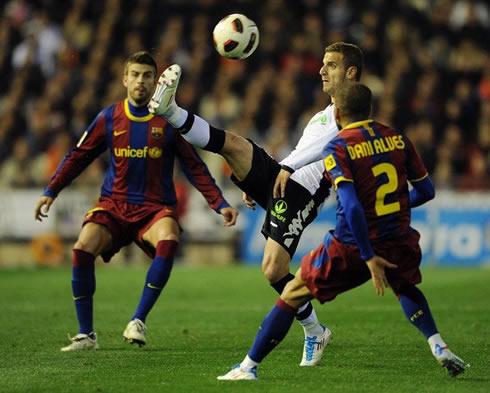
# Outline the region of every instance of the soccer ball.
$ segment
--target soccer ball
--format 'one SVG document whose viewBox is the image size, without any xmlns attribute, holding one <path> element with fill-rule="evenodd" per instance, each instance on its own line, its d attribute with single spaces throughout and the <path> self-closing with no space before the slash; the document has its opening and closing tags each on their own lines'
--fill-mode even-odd
<svg viewBox="0 0 490 393">
<path fill-rule="evenodd" d="M 215 47 L 217 51 L 221 56 L 232 59 L 244 59 L 250 56 L 257 48 L 259 41 L 259 32 L 256 23 L 242 14 L 230 14 L 219 21 L 213 31 L 213 38 Z"/>
</svg>

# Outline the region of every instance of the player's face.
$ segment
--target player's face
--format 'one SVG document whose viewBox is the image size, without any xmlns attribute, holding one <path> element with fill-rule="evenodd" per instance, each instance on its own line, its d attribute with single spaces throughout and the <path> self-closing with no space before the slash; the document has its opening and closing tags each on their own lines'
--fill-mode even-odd
<svg viewBox="0 0 490 393">
<path fill-rule="evenodd" d="M 346 72 L 343 60 L 343 54 L 339 52 L 327 52 L 324 56 L 323 61 L 323 65 L 320 70 L 320 74 L 322 79 L 323 87 L 323 91 L 331 96 L 334 96 L 335 91 L 340 84 L 345 80 L 346 76 Z"/>
<path fill-rule="evenodd" d="M 128 99 L 134 106 L 142 106 L 148 103 L 153 93 L 156 82 L 156 75 L 153 67 L 149 65 L 133 63 L 128 66 L 127 72 L 124 76 L 123 83 L 127 90 Z"/>
</svg>

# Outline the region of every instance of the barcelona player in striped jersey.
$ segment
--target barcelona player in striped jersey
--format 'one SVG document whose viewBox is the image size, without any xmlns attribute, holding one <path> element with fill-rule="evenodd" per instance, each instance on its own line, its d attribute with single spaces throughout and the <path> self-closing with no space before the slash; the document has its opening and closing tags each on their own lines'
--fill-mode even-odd
<svg viewBox="0 0 490 393">
<path fill-rule="evenodd" d="M 142 51 L 131 55 L 126 63 L 123 82 L 127 90 L 127 98 L 101 111 L 82 136 L 77 145 L 68 153 L 55 172 L 35 208 L 35 219 L 42 221 L 59 192 L 68 185 L 97 157 L 108 149 L 110 153 L 110 161 L 103 183 L 99 202 L 86 214 L 81 232 L 73 248 L 72 290 L 80 331 L 62 351 L 98 348 L 97 338 L 93 328 L 93 296 L 95 292 L 94 259 L 100 254 L 106 263 L 123 247 L 134 241 L 153 261 L 147 274 L 143 292 L 135 313 L 124 331 L 123 336 L 129 343 L 146 344 L 146 317 L 157 300 L 170 275 L 179 240 L 180 228 L 176 213 L 177 199 L 173 181 L 174 163 L 177 158 L 188 179 L 202 193 L 210 208 L 224 216 L 224 226 L 232 226 L 236 222 L 238 211 L 227 203 L 206 166 L 191 145 L 163 119 L 149 113 L 147 105 L 157 84 L 157 64 L 148 52 Z"/>
<path fill-rule="evenodd" d="M 333 300 L 337 295 L 356 287 L 371 279 L 377 295 L 383 295 L 385 288 L 390 287 L 396 295 L 407 318 L 425 337 L 436 360 L 454 377 L 466 370 L 465 362 L 450 351 L 438 331 L 425 296 L 416 285 L 421 283 L 419 233 L 410 226 L 410 209 L 434 198 L 435 192 L 424 165 L 409 139 L 389 127 L 368 119 L 371 109 L 371 91 L 365 86 L 356 82 L 344 82 L 335 92 L 335 118 L 341 132 L 324 148 L 325 165 L 328 177 L 335 186 L 337 193 L 337 216 L 335 229 L 327 234 L 322 244 L 302 259 L 301 266 L 294 279 L 287 284 L 276 304 L 264 320 L 252 346 L 244 360 L 218 379 L 223 380 L 236 380 L 257 379 L 257 366 L 287 334 L 297 309 L 306 302 L 316 297 L 321 303 Z M 409 191 L 408 182 L 412 183 L 413 189 Z"/>
</svg>

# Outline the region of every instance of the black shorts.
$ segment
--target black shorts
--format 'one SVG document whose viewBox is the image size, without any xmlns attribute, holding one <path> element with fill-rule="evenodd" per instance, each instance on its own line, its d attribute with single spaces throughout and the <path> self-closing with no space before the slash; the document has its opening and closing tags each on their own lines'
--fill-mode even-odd
<svg viewBox="0 0 490 393">
<path fill-rule="evenodd" d="M 281 168 L 278 162 L 273 159 L 264 149 L 252 142 L 253 148 L 253 156 L 251 169 L 244 181 L 238 181 L 232 174 L 231 179 L 239 188 L 252 198 L 267 212 L 262 229 L 262 233 L 266 238 L 270 237 L 283 246 L 292 258 L 295 252 L 304 229 L 311 223 L 318 214 L 319 208 L 329 194 L 330 182 L 325 178 L 321 181 L 321 186 L 313 196 L 301 185 L 293 180 L 289 180 L 286 185 L 285 198 L 273 198 L 273 189 L 276 177 Z"/>
</svg>

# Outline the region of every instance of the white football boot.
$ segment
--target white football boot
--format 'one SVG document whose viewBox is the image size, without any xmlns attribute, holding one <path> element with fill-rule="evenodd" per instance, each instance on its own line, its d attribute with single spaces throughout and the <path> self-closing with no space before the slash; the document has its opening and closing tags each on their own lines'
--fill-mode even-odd
<svg viewBox="0 0 490 393">
<path fill-rule="evenodd" d="M 125 340 L 132 344 L 136 343 L 141 347 L 146 344 L 146 332 L 147 328 L 144 322 L 138 319 L 134 319 L 129 322 L 126 328 L 123 333 L 123 336 Z"/>
<path fill-rule="evenodd" d="M 182 72 L 181 67 L 177 64 L 169 66 L 166 70 L 165 69 L 159 78 L 156 90 L 147 106 L 150 113 L 169 119 L 174 115 L 178 108 L 177 104 L 175 102 L 175 95 Z"/>
<path fill-rule="evenodd" d="M 217 377 L 218 380 L 258 380 L 257 371 L 257 366 L 249 369 L 245 369 L 240 367 L 240 363 L 236 363 L 232 368 L 227 374 Z"/>
<path fill-rule="evenodd" d="M 323 334 L 320 336 L 306 336 L 304 344 L 302 362 L 301 360 L 300 366 L 314 366 L 318 364 L 322 358 L 324 350 L 332 338 L 332 334 L 330 330 L 326 327 L 320 324 L 323 329 Z"/>
<path fill-rule="evenodd" d="M 72 343 L 69 345 L 61 348 L 61 351 L 65 352 L 83 350 L 98 350 L 99 346 L 97 342 L 97 337 L 95 333 L 90 333 L 94 337 L 93 339 L 87 334 L 80 333 L 73 337 L 68 336 L 68 338 Z"/>
<path fill-rule="evenodd" d="M 455 377 L 460 374 L 464 372 L 469 365 L 466 365 L 464 361 L 453 353 L 446 347 L 441 347 L 436 344 L 433 354 L 437 361 L 446 369 L 448 373 L 451 377 Z"/>
</svg>

